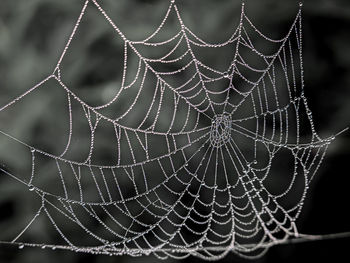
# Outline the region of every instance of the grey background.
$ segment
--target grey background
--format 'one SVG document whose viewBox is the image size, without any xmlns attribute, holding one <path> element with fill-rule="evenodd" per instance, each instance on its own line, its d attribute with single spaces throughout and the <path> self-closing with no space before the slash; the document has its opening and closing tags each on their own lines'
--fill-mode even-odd
<svg viewBox="0 0 350 263">
<path fill-rule="evenodd" d="M 80 11 L 83 0 L 0 0 L 0 107 L 40 81 L 52 72 Z M 335 133 L 350 125 L 350 2 L 345 0 L 308 0 L 304 2 L 303 13 L 305 82 L 305 92 L 312 111 L 317 130 L 323 137 Z M 350 230 L 350 219 L 347 211 L 349 199 L 349 180 L 348 162 L 350 155 L 350 131 L 339 136 L 330 148 L 326 159 L 312 184 L 311 190 L 298 224 L 300 232 L 315 234 L 335 233 Z M 91 102 L 96 98 L 97 82 L 108 92 L 107 88 L 114 65 L 106 62 L 109 57 L 121 56 L 122 46 L 106 45 L 99 46 L 106 25 L 96 21 L 95 29 L 87 33 L 89 37 L 74 54 L 75 58 L 81 60 L 81 67 L 74 69 L 70 73 L 72 85 L 80 85 L 82 94 Z M 211 40 L 223 39 L 238 22 L 241 3 L 235 0 L 194 0 L 190 1 L 178 0 L 178 5 L 188 26 L 201 36 Z M 119 1 L 103 0 L 109 13 L 128 38 L 141 39 L 148 35 L 159 23 L 168 5 L 168 1 L 152 0 L 147 1 L 125 0 Z M 18 105 L 12 115 L 0 116 L 0 129 L 7 130 L 26 141 L 43 143 L 40 138 L 47 131 L 41 127 L 48 119 L 52 118 L 46 107 L 54 107 L 56 100 L 50 93 L 45 93 L 36 98 L 40 104 L 31 101 L 31 111 L 24 111 L 25 105 Z M 256 262 L 291 262 L 320 259 L 337 262 L 345 260 L 350 239 L 344 239 L 314 242 L 302 244 L 277 246 L 271 249 L 268 254 Z M 248 0 L 246 4 L 247 14 L 265 33 L 282 37 L 293 20 L 298 9 L 298 1 L 290 0 Z M 64 251 L 56 251 L 26 248 L 22 250 L 6 245 L 0 245 L 0 262 L 156 262 L 154 257 L 133 258 L 129 257 L 112 258 L 104 256 L 87 255 Z M 22 187 L 18 186 L 0 173 L 0 236 L 8 237 L 18 223 L 27 215 L 33 213 L 33 205 Z M 0 165 L 13 170 L 25 165 L 21 160 L 21 156 L 11 156 L 11 150 L 7 144 L 0 140 Z M 246 262 L 232 254 L 225 258 L 221 262 Z M 182 261 L 200 262 L 200 260 L 191 258 Z M 95 88 L 88 90 L 83 87 L 89 84 Z M 103 71 L 93 70 L 103 65 Z"/>
</svg>

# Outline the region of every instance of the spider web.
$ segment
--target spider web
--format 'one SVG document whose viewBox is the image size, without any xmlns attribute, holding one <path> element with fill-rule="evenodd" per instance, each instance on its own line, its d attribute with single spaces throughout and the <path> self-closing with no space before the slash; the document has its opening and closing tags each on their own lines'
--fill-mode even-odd
<svg viewBox="0 0 350 263">
<path fill-rule="evenodd" d="M 239 24 L 230 38 L 221 43 L 209 43 L 198 36 L 185 25 L 175 1 L 171 1 L 164 18 L 157 29 L 143 41 L 130 41 L 96 0 L 86 0 L 74 28 L 53 73 L 41 82 L 0 109 L 3 113 L 37 90 L 53 87 L 63 93 L 67 99 L 64 114 L 69 127 L 61 152 L 54 153 L 26 143 L 1 130 L 3 136 L 25 148 L 30 156 L 30 174 L 16 175 L 1 169 L 5 173 L 23 184 L 41 200 L 36 213 L 10 242 L 20 246 L 37 246 L 64 249 L 87 253 L 117 255 L 154 255 L 162 259 L 167 257 L 182 258 L 192 255 L 209 260 L 219 259 L 232 252 L 244 257 L 260 257 L 273 245 L 287 242 L 292 238 L 312 238 L 298 233 L 295 222 L 301 212 L 310 182 L 318 169 L 334 136 L 322 140 L 316 133 L 311 112 L 304 94 L 302 52 L 301 7 L 286 35 L 280 39 L 272 39 L 262 33 L 246 15 L 243 3 Z M 84 17 L 95 10 L 114 31 L 118 43 L 123 45 L 124 51 L 121 57 L 123 61 L 120 84 L 103 104 L 92 105 L 80 97 L 66 81 L 65 63 L 71 63 L 69 51 L 85 22 Z M 26 234 L 39 218 L 46 218 L 62 242 L 57 244 L 27 242 Z M 219 68 L 212 65 L 206 54 L 213 54 L 221 59 Z M 253 38 L 264 42 L 268 49 L 256 46 Z M 40 183 L 40 177 L 49 178 L 51 187 Z M 74 146 L 77 141 L 86 146 L 83 150 Z M 98 143 L 107 137 L 110 145 Z M 169 24 L 176 32 L 169 36 Z M 283 165 L 283 174 L 275 172 Z M 75 230 L 67 230 L 66 224 Z M 80 160 L 71 157 L 81 156 Z M 280 164 L 287 159 L 291 161 Z"/>
</svg>

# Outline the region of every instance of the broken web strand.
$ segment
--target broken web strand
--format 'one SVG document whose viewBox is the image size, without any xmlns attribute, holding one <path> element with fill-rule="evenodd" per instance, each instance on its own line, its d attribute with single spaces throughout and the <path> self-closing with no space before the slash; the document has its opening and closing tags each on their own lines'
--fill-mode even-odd
<svg viewBox="0 0 350 263">
<path fill-rule="evenodd" d="M 294 222 L 300 213 L 310 179 L 305 176 L 305 191 L 300 202 L 296 207 L 298 211 L 294 219 L 290 217 L 288 212 L 274 200 L 274 196 L 269 193 L 256 175 L 257 169 L 253 167 L 256 160 L 250 163 L 232 137 L 227 133 L 230 129 L 258 142 L 269 144 L 277 148 L 295 149 L 295 157 L 302 165 L 306 175 L 309 167 L 316 165 L 312 177 L 323 160 L 328 145 L 334 138 L 322 140 L 316 134 L 303 91 L 300 96 L 307 111 L 312 131 L 312 143 L 300 143 L 298 131 L 296 144 L 281 143 L 281 139 L 275 142 L 273 135 L 269 140 L 264 134 L 259 134 L 259 130 L 251 131 L 238 124 L 249 119 L 229 119 L 258 87 L 257 83 L 251 81 L 241 74 L 236 66 L 239 62 L 248 68 L 254 69 L 245 63 L 239 53 L 239 43 L 251 48 L 256 54 L 263 55 L 251 45 L 249 37 L 242 39 L 243 23 L 243 18 L 247 19 L 242 4 L 241 21 L 237 30 L 238 38 L 233 34 L 229 41 L 219 44 L 210 44 L 199 38 L 184 25 L 174 0 L 172 1 L 161 24 L 151 36 L 142 41 L 135 42 L 128 40 L 95 0 L 85 2 L 84 6 L 67 44 L 52 75 L 13 101 L 1 108 L 0 112 L 19 101 L 34 90 L 46 83 L 49 79 L 54 78 L 67 93 L 69 113 L 69 132 L 68 141 L 65 149 L 59 157 L 32 147 L 18 140 L 22 144 L 32 151 L 32 174 L 28 183 L 3 170 L 7 174 L 28 186 L 28 189 L 38 194 L 43 201 L 37 214 L 12 242 L 18 244 L 20 249 L 25 245 L 67 249 L 79 252 L 116 255 L 123 254 L 136 255 L 153 253 L 161 258 L 169 256 L 177 258 L 181 258 L 192 254 L 205 259 L 217 259 L 221 258 L 231 251 L 245 257 L 259 257 L 272 245 L 300 240 L 322 239 L 321 236 L 298 235 Z M 123 89 L 105 105 L 94 107 L 89 106 L 70 90 L 62 81 L 60 66 L 65 55 L 85 13 L 87 7 L 90 2 L 94 4 L 123 40 L 125 44 L 124 53 L 124 65 L 122 87 L 129 88 L 125 84 L 125 76 L 127 69 L 126 59 L 128 51 L 134 52 L 140 59 L 139 67 L 135 79 L 140 76 L 146 79 L 149 71 L 157 77 L 157 82 L 163 95 L 166 88 L 174 92 L 175 116 L 180 99 L 185 101 L 190 109 L 198 112 L 196 124 L 192 130 L 186 132 L 186 126 L 189 121 L 188 116 L 180 132 L 171 132 L 172 123 L 167 132 L 157 132 L 154 124 L 148 129 L 143 130 L 141 125 L 136 129 L 120 125 L 118 121 L 126 117 L 136 104 L 144 85 L 143 80 L 139 92 L 130 109 L 120 117 L 114 120 L 102 115 L 98 110 L 109 106 L 117 100 Z M 187 52 L 192 58 L 191 62 L 178 70 L 167 74 L 171 75 L 185 70 L 195 64 L 195 75 L 199 76 L 200 91 L 195 96 L 201 92 L 205 92 L 205 98 L 201 104 L 192 104 L 191 98 L 178 91 L 187 86 L 189 82 L 174 88 L 163 79 L 162 73 L 155 71 L 144 56 L 135 48 L 135 44 L 152 45 L 164 45 L 175 39 L 177 35 L 169 40 L 156 44 L 150 42 L 160 31 L 166 22 L 169 15 L 174 9 L 181 25 L 180 35 L 186 40 Z M 142 196 L 147 196 L 148 206 L 139 203 L 144 211 L 150 211 L 148 207 L 154 206 L 168 211 L 160 217 L 166 221 L 171 212 L 178 205 L 186 207 L 188 211 L 186 216 L 178 216 L 185 219 L 180 225 L 170 222 L 177 230 L 165 239 L 160 239 L 159 246 L 154 246 L 147 242 L 146 233 L 151 232 L 158 227 L 161 220 L 147 226 L 148 231 L 137 233 L 131 229 L 132 223 L 129 227 L 120 225 L 125 230 L 125 235 L 118 234 L 103 222 L 99 218 L 93 207 L 113 205 L 125 215 L 132 218 L 132 222 L 144 223 L 132 214 L 125 205 L 129 201 L 138 201 Z M 128 132 L 134 133 L 139 137 L 138 142 L 146 151 L 147 139 L 144 144 L 140 138 L 141 133 L 145 136 L 160 135 L 165 137 L 168 144 L 168 154 L 151 160 L 147 153 L 145 162 L 155 162 L 161 167 L 165 178 L 164 182 L 142 193 L 139 193 L 132 168 L 129 173 L 127 169 L 139 166 L 144 170 L 143 162 L 138 163 L 134 156 L 133 145 L 128 136 Z M 122 137 L 126 138 L 132 158 L 132 163 L 127 165 L 121 165 L 119 156 L 117 165 L 103 166 L 92 164 L 91 159 L 94 148 L 94 133 L 102 119 L 114 124 L 118 145 Z M 229 113 L 225 111 L 229 104 L 228 97 L 222 102 L 225 106 L 224 115 L 218 116 L 214 107 L 214 103 L 209 96 L 210 91 L 206 86 L 207 81 L 215 81 L 222 78 L 229 78 L 232 86 L 232 75 L 238 75 L 253 86 L 247 93 L 241 92 L 244 97 L 238 105 L 230 105 L 234 109 Z M 72 117 L 71 99 L 78 101 L 82 106 L 90 127 L 91 137 L 90 151 L 85 162 L 75 162 L 63 158 L 69 148 L 72 135 Z M 84 202 L 81 192 L 80 201 L 69 199 L 60 165 L 61 162 L 68 163 L 72 166 L 72 171 L 80 185 L 81 167 L 88 167 L 96 185 L 101 201 L 97 203 Z M 68 245 L 61 246 L 20 243 L 16 242 L 43 210 L 54 227 Z M 223 45 L 237 41 L 233 62 L 230 66 L 232 73 L 227 75 L 199 61 L 191 48 L 191 44 L 195 44 L 210 48 L 217 48 Z M 35 154 L 42 154 L 56 162 L 58 174 L 61 180 L 64 191 L 64 197 L 52 194 L 32 185 L 35 174 Z M 92 247 L 80 247 L 73 244 L 61 231 L 48 209 L 49 206 L 57 210 L 64 216 L 83 229 L 90 235 L 100 241 L 104 245 Z M 122 168 L 133 183 L 136 195 L 128 199 L 123 197 L 120 201 L 113 201 L 109 189 L 104 173 L 109 168 L 117 179 L 116 168 Z M 229 207 L 228 213 L 231 213 L 231 230 L 228 235 L 221 235 L 221 238 L 229 240 L 229 243 L 215 241 L 210 239 L 208 233 L 213 230 L 210 222 L 215 222 L 213 215 L 218 213 L 213 206 Z M 286 44 L 291 32 L 295 31 L 299 47 L 300 63 L 302 68 L 301 14 L 300 10 L 288 36 L 280 41 L 282 45 L 269 63 L 270 56 L 264 57 L 267 66 L 258 82 L 263 81 L 264 75 L 273 80 L 274 76 L 274 61 L 282 61 L 280 54 Z M 91 217 L 96 219 L 110 232 L 117 238 L 121 238 L 120 242 L 110 242 L 92 232 L 84 226 L 74 212 L 73 204 L 81 205 Z M 194 234 L 199 233 L 188 226 L 186 219 L 191 217 L 192 210 L 204 221 L 193 220 L 198 224 L 209 222 L 200 239 L 192 243 L 187 241 L 181 233 L 182 228 L 186 228 Z M 244 223 L 247 231 L 250 222 L 259 222 L 253 230 L 264 234 L 257 244 L 237 243 L 235 236 L 244 236 L 238 229 L 240 223 Z M 240 196 L 234 196 L 231 191 L 237 185 L 231 185 L 226 167 L 225 154 L 229 157 L 241 184 L 244 188 L 244 194 Z M 285 214 L 286 218 L 293 222 L 286 229 L 283 224 L 274 218 L 273 213 L 266 205 L 266 200 L 260 196 L 259 191 L 266 191 L 272 203 Z M 173 205 L 162 202 L 158 195 L 157 202 L 152 202 L 148 195 L 163 186 L 168 192 L 179 196 Z M 248 223 L 238 219 L 240 208 L 235 205 L 235 199 L 243 199 L 247 197 L 248 215 L 255 214 L 252 220 Z M 187 146 L 177 147 L 175 151 L 170 151 L 170 143 L 177 144 L 173 137 L 178 135 L 185 135 L 189 138 Z M 217 183 L 219 158 L 222 161 L 227 187 L 219 189 Z M 261 114 L 273 114 L 273 134 L 276 134 L 276 118 L 274 114 L 282 111 L 278 104 L 279 100 L 276 94 L 277 87 L 271 81 L 275 92 L 274 99 L 277 104 L 277 111 L 267 111 Z M 207 150 L 200 159 L 196 172 L 191 172 L 187 166 L 190 161 L 195 158 L 202 148 Z M 176 170 L 171 156 L 180 150 L 184 157 L 184 165 Z M 213 185 L 208 185 L 206 180 L 209 176 L 209 161 L 212 157 L 216 161 Z M 311 157 L 309 148 L 325 148 L 319 161 L 315 159 L 306 165 Z M 207 188 L 213 191 L 213 200 L 205 204 L 200 197 L 201 190 Z M 173 191 L 168 184 L 170 178 L 174 178 L 186 186 L 182 191 Z M 260 216 L 266 212 L 279 227 L 269 231 L 267 223 Z M 214 125 L 198 129 L 199 115 L 213 120 Z M 225 205 L 217 203 L 215 194 L 221 192 L 228 192 L 229 200 Z M 211 208 L 210 216 L 199 214 L 195 207 L 196 202 Z M 187 157 L 184 150 L 197 142 L 202 142 L 201 146 L 192 156 Z M 173 170 L 170 175 L 162 166 L 161 160 L 169 157 L 172 164 Z M 102 182 L 107 190 L 108 199 L 102 192 L 94 167 L 100 170 Z M 186 193 L 194 197 L 192 205 L 184 204 L 181 199 Z M 198 67 L 202 67 L 218 75 L 216 79 L 204 75 Z M 190 181 L 184 182 L 177 174 L 184 169 L 190 176 Z M 200 184 L 195 195 L 189 191 L 189 186 L 197 180 Z M 286 234 L 283 239 L 274 238 L 275 229 L 282 229 Z M 254 118 L 258 118 L 258 102 L 252 97 Z M 254 179 L 258 181 L 260 189 L 253 187 L 248 191 L 248 183 Z M 170 243 L 176 235 L 184 242 L 181 246 Z M 207 132 L 193 140 L 189 137 L 191 133 L 196 133 L 202 131 Z M 147 247 L 141 247 L 136 241 L 140 237 L 146 240 Z M 58 200 L 62 207 L 49 201 L 45 196 L 51 196 Z M 206 160 L 208 152 L 210 152 L 205 170 L 200 174 L 199 169 Z M 257 208 L 252 197 L 257 197 L 264 208 Z M 166 61 L 164 57 L 156 61 L 166 63 L 176 62 L 180 60 Z M 162 107 L 160 98 L 156 119 L 158 119 Z M 347 233 L 326 236 L 326 238 L 342 237 Z M 299 107 L 300 101 L 291 101 L 292 107 Z M 137 248 L 128 247 L 127 242 L 134 242 Z M 265 39 L 275 41 L 263 35 L 255 28 L 258 33 Z M 127 234 L 132 232 L 136 235 L 132 238 L 128 238 Z M 277 151 L 273 150 L 271 154 L 271 162 Z M 262 248 L 257 255 L 249 254 Z M 74 166 L 78 166 L 79 176 L 77 176 Z M 297 239 L 286 239 L 291 236 L 301 237 Z M 189 35 L 193 37 L 197 42 L 190 40 Z M 1 132 L 5 136 L 15 139 L 9 135 Z M 284 126 L 288 135 L 288 125 Z M 254 156 L 256 156 L 256 146 L 254 146 Z M 116 179 L 116 184 L 120 190 L 120 185 Z M 291 67 L 294 71 L 293 59 Z M 297 117 L 297 126 L 299 128 L 299 121 Z M 190 86 L 187 90 L 197 87 Z M 206 102 L 207 106 L 200 108 Z M 295 29 L 299 25 L 299 32 Z M 229 94 L 228 89 L 223 92 Z M 132 81 L 129 87 L 134 86 Z M 119 220 L 113 217 L 116 223 Z M 244 178 L 249 178 L 246 183 Z M 203 247 L 203 241 L 207 242 Z M 96 118 L 92 120 L 94 114 Z"/>
</svg>

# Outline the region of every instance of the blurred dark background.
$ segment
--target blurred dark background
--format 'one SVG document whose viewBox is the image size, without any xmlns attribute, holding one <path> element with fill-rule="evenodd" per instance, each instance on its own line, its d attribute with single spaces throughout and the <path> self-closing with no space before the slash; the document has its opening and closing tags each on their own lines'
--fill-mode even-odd
<svg viewBox="0 0 350 263">
<path fill-rule="evenodd" d="M 0 107 L 51 74 L 67 40 L 82 6 L 83 0 L 0 0 Z M 350 125 L 350 0 L 305 0 L 303 8 L 303 32 L 305 80 L 305 91 L 314 119 L 316 129 L 323 138 L 336 133 Z M 348 165 L 350 154 L 350 132 L 348 131 L 339 136 L 330 147 L 325 160 L 313 181 L 302 213 L 297 223 L 301 233 L 314 234 L 323 234 L 350 231 L 349 198 L 350 175 Z M 178 5 L 188 26 L 204 38 L 213 42 L 217 39 L 224 39 L 238 23 L 240 12 L 241 2 L 234 0 L 195 0 L 189 1 L 177 0 Z M 149 35 L 161 20 L 168 6 L 168 1 L 160 0 L 102 0 L 115 22 L 129 39 L 142 39 Z M 350 245 L 350 238 L 274 246 L 264 257 L 253 262 L 316 262 L 320 260 L 324 262 L 345 262 L 349 260 L 348 250 Z M 56 251 L 27 248 L 20 250 L 15 246 L 0 245 L 0 262 L 12 263 L 57 262 L 159 262 L 153 257 L 113 257 L 78 254 L 66 251 Z M 299 1 L 291 0 L 246 0 L 246 12 L 253 22 L 268 35 L 283 37 L 290 26 L 298 10 Z M 0 236 L 7 236 L 26 215 L 33 213 L 33 207 L 24 194 L 24 189 L 13 184 L 1 173 L 0 178 Z M 110 95 L 110 80 L 102 73 L 94 73 L 94 69 L 100 65 L 90 47 L 98 45 L 104 32 L 106 24 L 97 24 L 88 34 L 88 42 L 81 43 L 80 49 L 75 52 L 73 59 L 82 60 L 81 67 L 73 68 L 70 74 L 72 83 L 101 83 L 105 97 Z M 0 116 L 0 129 L 5 129 L 26 141 L 35 141 L 40 132 L 35 125 L 38 120 L 37 114 L 44 111 L 54 100 L 48 93 L 37 100 L 46 103 L 41 108 L 33 106 L 32 110 L 24 112 L 19 105 L 15 116 Z M 7 154 L 10 150 L 5 142 L 0 140 L 0 165 L 25 165 L 15 156 Z M 111 45 L 103 48 L 105 57 L 122 55 L 123 47 Z M 90 102 L 97 96 L 91 90 L 82 88 L 81 92 Z M 248 262 L 231 254 L 219 262 Z M 201 260 L 191 257 L 181 262 L 201 262 Z M 166 262 L 176 262 L 170 259 Z"/>
</svg>

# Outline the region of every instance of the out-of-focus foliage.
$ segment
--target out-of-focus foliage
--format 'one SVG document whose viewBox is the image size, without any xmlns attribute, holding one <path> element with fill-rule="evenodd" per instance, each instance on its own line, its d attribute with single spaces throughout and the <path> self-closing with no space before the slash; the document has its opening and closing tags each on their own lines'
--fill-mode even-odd
<svg viewBox="0 0 350 263">
<path fill-rule="evenodd" d="M 0 107 L 51 74 L 70 34 L 83 4 L 83 0 L 0 0 Z M 314 117 L 317 130 L 324 136 L 336 133 L 350 124 L 350 0 L 306 0 L 303 7 L 305 90 Z M 111 37 L 109 24 L 96 14 L 88 15 L 89 26 L 84 28 L 79 44 L 70 55 L 68 76 L 70 87 L 78 92 L 87 101 L 93 104 L 97 100 L 106 100 L 113 95 L 113 88 L 120 80 L 123 46 Z M 347 187 L 349 182 L 348 161 L 350 154 L 350 136 L 348 132 L 340 136 L 329 150 L 329 154 L 315 179 L 301 219 L 298 223 L 301 232 L 320 234 L 350 230 L 350 219 L 346 212 L 349 199 Z M 58 100 L 54 90 L 50 90 L 37 95 L 34 99 L 18 105 L 6 115 L 0 115 L 0 129 L 8 132 L 21 140 L 40 146 L 53 147 L 66 138 L 59 136 L 66 127 L 65 123 L 52 108 L 60 108 L 65 101 Z M 238 23 L 241 4 L 238 0 L 176 0 L 187 26 L 206 40 L 213 42 L 227 38 Z M 100 0 L 114 21 L 128 38 L 135 40 L 145 38 L 158 26 L 168 6 L 168 1 L 160 0 Z M 26 223 L 37 207 L 37 203 L 32 203 L 25 189 L 0 173 L 0 239 L 4 240 L 14 236 Z M 263 32 L 277 38 L 285 34 L 294 18 L 298 8 L 298 2 L 294 0 L 248 0 L 246 4 L 247 13 Z M 22 250 L 10 246 L 0 245 L 0 262 L 146 262 L 155 262 L 154 257 L 142 258 L 93 256 L 64 251 L 51 251 L 27 248 Z M 339 259 L 347 253 L 340 249 L 349 246 L 349 239 L 295 246 L 274 247 L 260 262 L 294 262 L 303 258 L 312 259 L 316 252 L 330 260 L 333 256 Z M 0 165 L 6 169 L 19 171 L 28 167 L 29 157 L 12 154 L 16 151 L 4 139 L 0 137 Z M 48 132 L 57 132 L 59 137 L 53 141 L 45 137 Z M 43 230 L 38 228 L 31 234 L 45 237 Z M 242 260 L 231 255 L 223 260 L 229 262 Z M 64 127 L 61 132 L 54 127 Z M 190 258 L 183 261 L 195 261 Z"/>
</svg>

